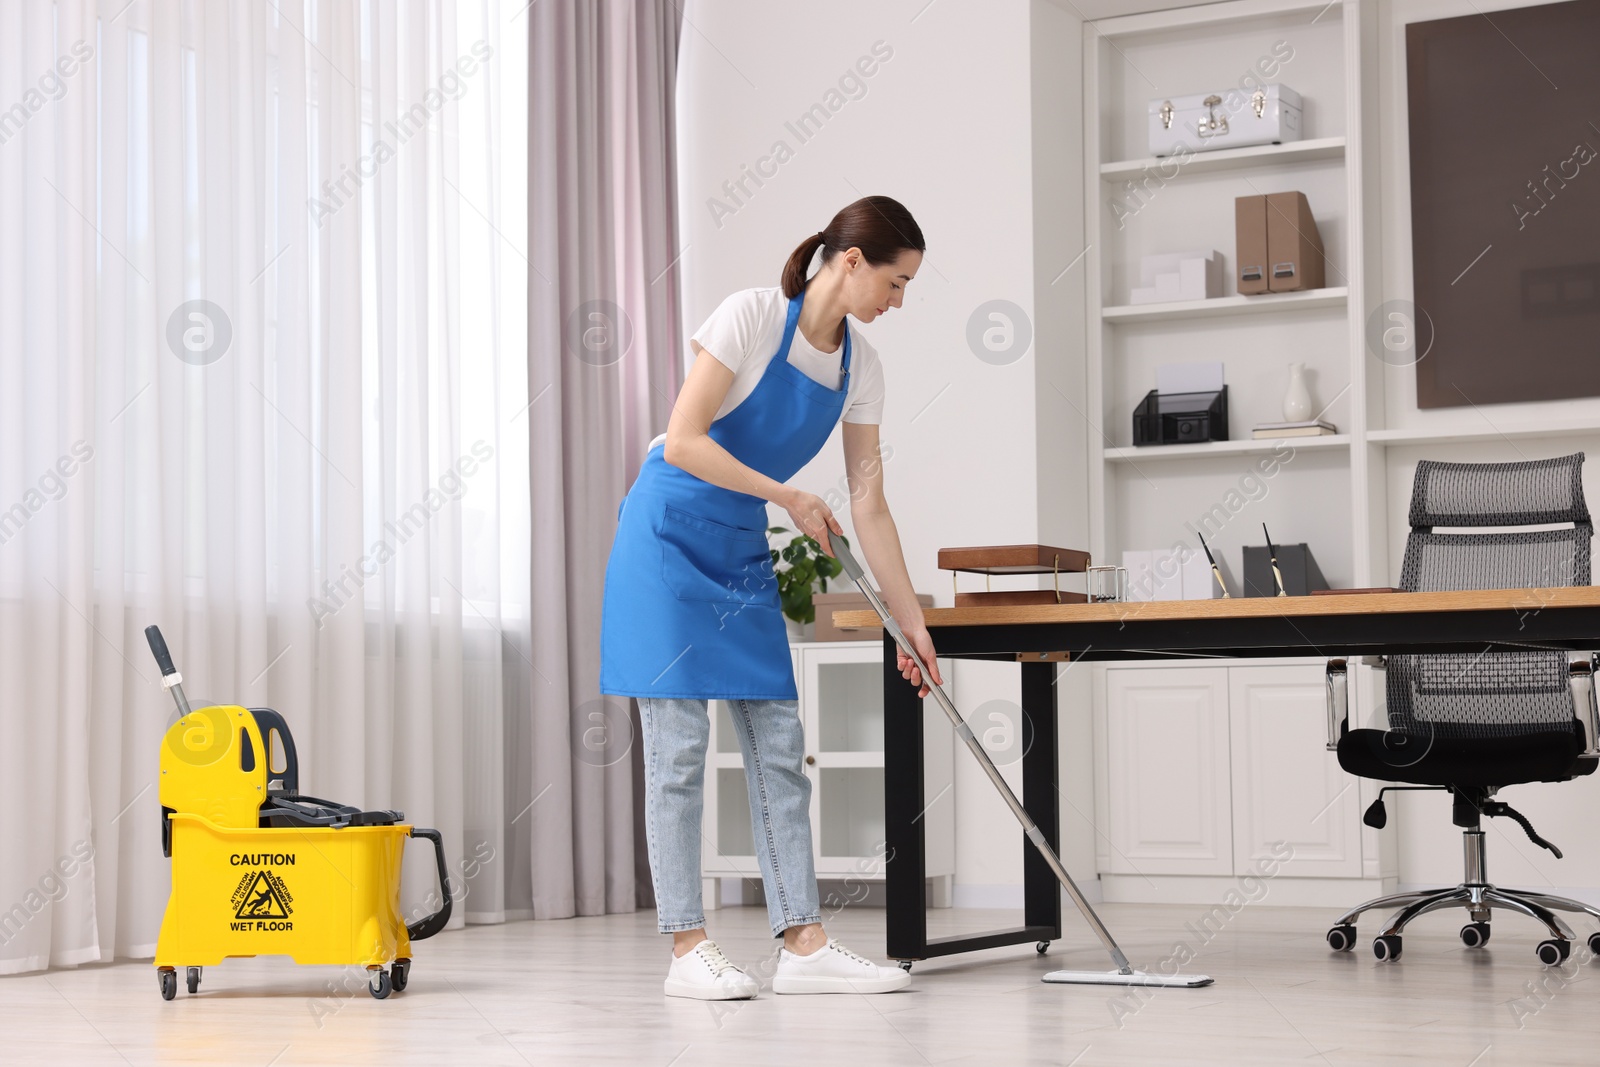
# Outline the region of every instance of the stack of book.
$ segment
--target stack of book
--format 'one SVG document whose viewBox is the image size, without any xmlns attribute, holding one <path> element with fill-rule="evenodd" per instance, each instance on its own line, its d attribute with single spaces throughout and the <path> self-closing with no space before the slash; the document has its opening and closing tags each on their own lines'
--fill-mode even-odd
<svg viewBox="0 0 1600 1067">
<path fill-rule="evenodd" d="M 1308 421 L 1262 424 L 1255 427 L 1252 434 L 1255 439 L 1273 439 L 1299 437 L 1333 435 L 1338 432 L 1334 425 L 1323 421 L 1312 420 Z"/>
</svg>

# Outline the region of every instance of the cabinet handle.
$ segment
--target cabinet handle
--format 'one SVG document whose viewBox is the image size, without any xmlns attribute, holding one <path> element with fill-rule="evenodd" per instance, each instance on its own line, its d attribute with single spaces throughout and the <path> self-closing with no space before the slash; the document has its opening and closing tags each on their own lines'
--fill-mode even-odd
<svg viewBox="0 0 1600 1067">
<path fill-rule="evenodd" d="M 808 765 L 815 765 L 816 759 L 814 755 L 807 755 L 805 758 L 805 763 Z"/>
</svg>

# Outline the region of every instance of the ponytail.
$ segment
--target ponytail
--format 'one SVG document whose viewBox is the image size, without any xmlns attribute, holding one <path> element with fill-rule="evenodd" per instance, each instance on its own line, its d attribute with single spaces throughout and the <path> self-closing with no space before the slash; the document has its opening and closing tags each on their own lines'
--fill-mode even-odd
<svg viewBox="0 0 1600 1067">
<path fill-rule="evenodd" d="M 907 209 L 897 201 L 885 196 L 869 196 L 860 199 L 840 210 L 830 221 L 827 227 L 802 241 L 789 256 L 782 273 L 782 289 L 785 297 L 791 300 L 805 290 L 810 263 L 820 248 L 823 266 L 838 252 L 854 248 L 859 248 L 867 263 L 877 267 L 892 262 L 905 250 L 925 251 L 925 242 L 920 228 Z"/>
<path fill-rule="evenodd" d="M 782 287 L 785 298 L 792 299 L 804 290 L 808 272 L 812 259 L 819 248 L 825 248 L 826 244 L 824 231 L 820 231 L 801 242 L 791 254 L 786 263 L 782 275 Z M 828 253 L 825 249 L 824 261 Z"/>
</svg>

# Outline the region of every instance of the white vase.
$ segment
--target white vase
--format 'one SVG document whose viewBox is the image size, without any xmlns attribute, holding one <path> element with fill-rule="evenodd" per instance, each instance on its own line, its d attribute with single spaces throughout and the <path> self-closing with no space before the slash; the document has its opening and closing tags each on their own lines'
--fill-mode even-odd
<svg viewBox="0 0 1600 1067">
<path fill-rule="evenodd" d="M 1289 368 L 1289 380 L 1283 403 L 1283 414 L 1285 422 L 1302 422 L 1310 420 L 1312 416 L 1312 405 L 1304 374 L 1305 365 L 1301 362 L 1292 362 Z"/>
</svg>

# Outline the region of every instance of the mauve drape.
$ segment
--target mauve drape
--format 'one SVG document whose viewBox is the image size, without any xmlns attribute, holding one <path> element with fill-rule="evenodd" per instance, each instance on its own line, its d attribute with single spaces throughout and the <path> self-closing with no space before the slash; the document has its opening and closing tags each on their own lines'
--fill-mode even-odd
<svg viewBox="0 0 1600 1067">
<path fill-rule="evenodd" d="M 617 507 L 642 462 L 647 443 L 664 428 L 680 381 L 673 100 L 681 11 L 669 0 L 584 0 L 531 7 L 529 374 L 531 439 L 533 655 L 541 678 L 534 680 L 531 750 L 535 801 L 531 814 L 533 907 L 538 919 L 626 911 L 652 898 L 637 824 L 637 717 L 629 702 L 598 692 L 600 611 L 605 565 L 615 530 Z"/>
</svg>

